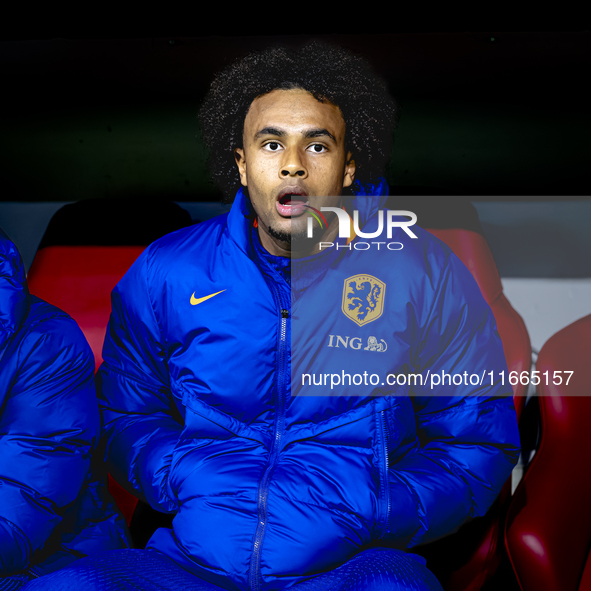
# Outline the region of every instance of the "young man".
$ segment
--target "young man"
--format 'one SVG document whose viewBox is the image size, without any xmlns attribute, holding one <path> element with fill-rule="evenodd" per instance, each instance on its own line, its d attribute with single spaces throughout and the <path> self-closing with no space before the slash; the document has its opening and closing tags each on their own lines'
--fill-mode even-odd
<svg viewBox="0 0 591 591">
<path fill-rule="evenodd" d="M 492 316 L 469 272 L 438 240 L 416 227 L 416 240 L 403 231 L 373 253 L 358 248 L 359 239 L 338 237 L 341 206 L 357 221 L 358 235 L 375 231 L 388 187 L 379 175 L 388 156 L 395 109 L 382 84 L 359 59 L 339 49 L 312 44 L 295 53 L 275 49 L 248 57 L 218 76 L 202 109 L 201 120 L 216 180 L 236 198 L 229 214 L 167 236 L 151 245 L 113 292 L 113 309 L 98 379 L 111 474 L 157 510 L 174 514 L 173 528 L 156 531 L 145 553 L 128 553 L 92 563 L 81 561 L 84 568 L 109 572 L 110 559 L 118 581 L 152 589 L 143 571 L 125 571 L 132 555 L 143 567 L 168 558 L 193 575 L 196 589 L 440 589 L 420 558 L 403 550 L 452 532 L 467 519 L 485 513 L 509 475 L 520 450 L 510 389 L 497 383 L 445 385 L 433 393 L 428 382 L 407 381 L 406 376 L 497 372 L 507 367 Z M 304 374 L 341 371 L 383 376 L 379 384 L 344 379 L 338 392 L 328 384 L 304 387 Z"/>
<path fill-rule="evenodd" d="M 99 436 L 99 415 L 93 381 L 94 362 L 91 350 L 76 323 L 62 311 L 29 294 L 22 262 L 17 249 L 0 229 L 0 591 L 17 590 L 27 581 L 59 569 L 83 556 L 104 550 L 128 547 L 127 530 L 123 519 L 106 497 L 106 474 L 102 465 L 91 459 Z"/>
</svg>

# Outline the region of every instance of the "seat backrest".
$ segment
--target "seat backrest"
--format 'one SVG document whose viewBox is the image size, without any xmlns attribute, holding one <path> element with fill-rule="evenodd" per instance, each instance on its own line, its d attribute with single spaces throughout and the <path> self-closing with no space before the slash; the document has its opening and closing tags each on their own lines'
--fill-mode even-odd
<svg viewBox="0 0 591 591">
<path fill-rule="evenodd" d="M 476 208 L 466 197 L 444 196 L 416 196 L 390 197 L 387 204 L 388 209 L 413 211 L 417 216 L 417 224 L 434 235 L 447 245 L 472 273 L 486 301 L 492 309 L 503 346 L 509 372 L 530 372 L 532 352 L 529 335 L 523 319 L 506 298 L 498 270 L 481 225 Z M 514 401 L 518 418 L 521 414 L 527 393 L 527 379 L 513 385 Z"/>
<path fill-rule="evenodd" d="M 102 347 L 111 310 L 110 295 L 112 290 L 148 244 L 168 233 L 192 223 L 189 214 L 174 203 L 151 199 L 93 199 L 66 205 L 58 210 L 51 219 L 29 271 L 28 280 L 31 292 L 67 312 L 78 323 L 90 345 L 98 368 L 102 361 Z"/>
<path fill-rule="evenodd" d="M 531 368 L 531 343 L 525 323 L 503 294 L 502 282 L 493 257 L 479 222 L 476 210 L 467 199 L 433 198 L 412 198 L 402 208 L 398 202 L 392 209 L 409 209 L 417 214 L 419 226 L 423 227 L 446 244 L 471 272 L 494 315 L 509 371 L 529 372 Z M 446 591 L 478 591 L 495 572 L 501 562 L 502 550 L 502 526 L 503 512 L 510 495 L 510 479 L 505 485 L 498 500 L 485 517 L 467 524 L 454 534 L 432 544 L 424 552 L 431 566 L 442 580 Z M 513 387 L 514 401 L 518 419 L 524 406 L 528 386 L 519 382 Z"/>
<path fill-rule="evenodd" d="M 191 223 L 189 214 L 173 203 L 149 200 L 116 200 L 98 199 L 69 204 L 58 210 L 50 222 L 31 266 L 28 276 L 29 289 L 32 293 L 65 311 L 78 323 L 93 352 L 96 370 L 102 362 L 102 348 L 111 309 L 111 291 L 150 242 L 161 236 Z M 109 476 L 109 489 L 129 525 L 138 501 Z"/>
<path fill-rule="evenodd" d="M 111 310 L 110 294 L 114 287 L 145 248 L 144 246 L 48 246 L 38 252 L 32 264 L 28 277 L 31 292 L 68 313 L 76 321 L 83 332 L 93 352 L 96 370 L 102 362 L 102 347 Z"/>
<path fill-rule="evenodd" d="M 497 324 L 497 328 L 502 342 L 509 372 L 529 372 L 531 368 L 531 344 L 528 332 L 523 320 L 504 295 L 501 280 L 493 257 L 485 237 L 481 234 L 472 230 L 460 228 L 427 228 L 430 232 L 448 245 L 472 273 L 485 299 L 491 308 Z M 524 405 L 528 387 L 528 380 L 518 380 L 513 389 L 516 411 L 519 418 Z"/>
<path fill-rule="evenodd" d="M 588 591 L 591 587 L 591 565 L 589 557 L 591 538 L 591 441 L 589 434 L 591 411 L 591 314 L 573 323 L 552 336 L 541 349 L 536 365 L 541 381 L 538 387 L 540 416 L 540 444 L 515 493 L 508 513 L 505 531 L 505 544 L 518 581 L 523 590 L 556 589 L 562 591 Z"/>
<path fill-rule="evenodd" d="M 92 350 L 95 360 L 95 370 L 102 364 L 102 347 L 111 310 L 110 295 L 112 290 L 128 269 L 144 250 L 145 246 L 47 246 L 37 253 L 30 269 L 28 280 L 31 292 L 68 313 L 76 321 L 83 332 Z M 129 526 L 137 504 L 137 499 L 126 491 L 109 475 L 109 489 Z"/>
</svg>

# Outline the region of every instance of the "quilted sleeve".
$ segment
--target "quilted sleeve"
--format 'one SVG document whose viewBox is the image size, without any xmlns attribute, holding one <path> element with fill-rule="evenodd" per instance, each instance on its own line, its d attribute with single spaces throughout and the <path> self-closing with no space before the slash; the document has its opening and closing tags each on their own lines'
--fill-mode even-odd
<svg viewBox="0 0 591 591">
<path fill-rule="evenodd" d="M 484 515 L 496 498 L 518 459 L 520 448 L 516 417 L 503 349 L 492 313 L 471 274 L 453 254 L 444 272 L 431 310 L 423 328 L 423 334 L 415 354 L 415 366 L 428 380 L 413 390 L 413 401 L 418 439 L 415 446 L 389 468 L 390 511 L 388 536 L 406 547 L 431 541 L 454 531 L 469 518 Z M 504 386 L 499 373 L 505 371 Z"/>
<path fill-rule="evenodd" d="M 112 310 L 103 350 L 103 362 L 97 374 L 97 389 L 102 415 L 108 470 L 117 481 L 135 495 L 145 500 L 156 509 L 163 512 L 175 512 L 178 503 L 166 492 L 171 456 L 183 428 L 181 416 L 171 395 L 164 340 L 153 308 L 148 282 L 150 263 L 148 248 L 139 258 L 112 292 Z"/>
<path fill-rule="evenodd" d="M 0 418 L 0 574 L 7 575 L 27 568 L 35 551 L 43 547 L 60 521 L 65 510 L 78 496 L 89 471 L 91 453 L 98 437 L 99 417 L 93 380 L 94 364 L 92 353 L 83 335 L 74 321 L 51 308 L 53 314 L 30 328 L 25 325 L 26 332 L 10 361 L 16 367 Z"/>
</svg>

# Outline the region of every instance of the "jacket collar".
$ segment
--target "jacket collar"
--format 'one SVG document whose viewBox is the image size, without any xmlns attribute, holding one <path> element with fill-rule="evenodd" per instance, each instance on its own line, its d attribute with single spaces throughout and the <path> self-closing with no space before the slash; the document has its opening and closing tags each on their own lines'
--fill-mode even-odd
<svg viewBox="0 0 591 591">
<path fill-rule="evenodd" d="M 359 223 L 362 228 L 379 210 L 384 208 L 388 199 L 389 187 L 385 179 L 381 178 L 374 183 L 355 181 L 351 188 L 352 195 L 343 196 L 343 205 L 348 212 L 359 211 Z"/>
<path fill-rule="evenodd" d="M 0 360 L 3 355 L 8 343 L 24 321 L 29 311 L 29 293 L 25 276 L 23 263 L 17 248 L 0 228 Z"/>
</svg>

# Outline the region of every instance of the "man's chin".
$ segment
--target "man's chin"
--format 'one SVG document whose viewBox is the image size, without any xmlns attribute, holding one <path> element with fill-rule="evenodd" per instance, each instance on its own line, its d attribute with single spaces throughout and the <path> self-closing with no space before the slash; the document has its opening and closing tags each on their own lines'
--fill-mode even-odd
<svg viewBox="0 0 591 591">
<path fill-rule="evenodd" d="M 309 238 L 307 235 L 307 227 L 303 227 L 299 224 L 292 224 L 289 228 L 273 226 L 269 226 L 269 235 L 277 241 L 283 243 L 292 251 L 307 251 L 313 249 L 318 240 L 317 238 Z"/>
<path fill-rule="evenodd" d="M 304 257 L 317 252 L 319 243 L 327 233 L 327 228 L 319 224 L 318 220 L 307 216 L 300 216 L 288 220 L 284 219 L 279 220 L 275 219 L 266 227 L 266 232 L 271 239 L 278 245 L 286 251 L 291 252 L 292 256 Z M 312 218 L 312 237 L 308 237 L 308 222 Z"/>
</svg>

